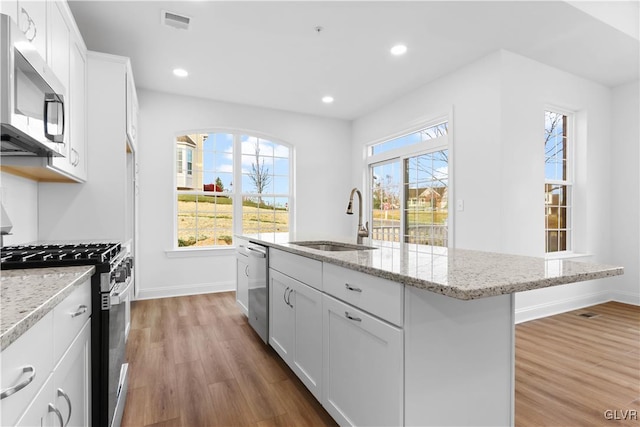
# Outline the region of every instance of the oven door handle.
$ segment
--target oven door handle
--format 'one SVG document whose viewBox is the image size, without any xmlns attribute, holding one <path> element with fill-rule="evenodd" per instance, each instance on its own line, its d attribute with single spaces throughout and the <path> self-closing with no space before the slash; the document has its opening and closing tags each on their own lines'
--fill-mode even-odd
<svg viewBox="0 0 640 427">
<path fill-rule="evenodd" d="M 129 293 L 131 287 L 133 283 L 133 278 L 127 281 L 129 282 L 125 282 L 126 286 L 121 292 L 119 287 L 114 288 L 110 294 L 110 299 L 111 305 L 117 305 L 124 302 Z"/>
</svg>

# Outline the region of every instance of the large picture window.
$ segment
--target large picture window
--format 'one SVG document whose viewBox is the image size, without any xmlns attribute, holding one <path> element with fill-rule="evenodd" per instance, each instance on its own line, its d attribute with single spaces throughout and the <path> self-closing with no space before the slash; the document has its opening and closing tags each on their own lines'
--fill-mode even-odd
<svg viewBox="0 0 640 427">
<path fill-rule="evenodd" d="M 371 230 L 373 239 L 380 240 L 441 246 L 448 247 L 448 227 L 449 171 L 448 144 L 448 122 L 442 122 L 408 134 L 371 146 L 369 151 L 370 191 L 372 225 Z"/>
<path fill-rule="evenodd" d="M 545 130 L 544 134 L 545 146 L 545 252 L 549 253 L 571 251 L 572 234 L 571 220 L 572 214 L 572 161 L 570 140 L 571 134 L 571 116 L 559 112 L 545 111 Z"/>
<path fill-rule="evenodd" d="M 291 149 L 287 145 L 255 136 L 220 132 L 180 135 L 176 140 L 176 247 L 221 247 L 233 245 L 233 234 L 248 233 L 281 232 L 289 231 L 291 191 Z"/>
</svg>

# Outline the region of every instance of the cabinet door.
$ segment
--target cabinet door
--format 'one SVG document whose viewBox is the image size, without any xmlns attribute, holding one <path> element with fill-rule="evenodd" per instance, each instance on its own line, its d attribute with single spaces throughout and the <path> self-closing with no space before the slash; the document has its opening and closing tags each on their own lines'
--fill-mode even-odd
<svg viewBox="0 0 640 427">
<path fill-rule="evenodd" d="M 241 309 L 245 315 L 248 315 L 248 289 L 249 275 L 248 271 L 249 265 L 246 256 L 238 254 L 236 256 L 236 300 L 237 304 Z"/>
<path fill-rule="evenodd" d="M 60 361 L 53 373 L 53 381 L 54 389 L 51 403 L 59 410 L 63 417 L 66 426 L 71 427 L 89 426 L 90 378 L 90 324 L 91 320 L 89 319 Z M 53 425 L 58 425 L 52 417 L 58 417 L 54 414 L 49 414 Z"/>
<path fill-rule="evenodd" d="M 288 298 L 293 309 L 294 317 L 293 321 L 294 331 L 293 358 L 290 365 L 293 370 L 301 380 L 317 399 L 321 401 L 322 355 L 322 293 L 298 281 L 292 280 L 291 285 L 293 289 Z"/>
<path fill-rule="evenodd" d="M 83 48 L 76 41 L 72 41 L 70 48 L 70 66 L 69 99 L 68 97 L 70 115 L 69 120 L 69 136 L 70 148 L 68 161 L 71 167 L 72 173 L 79 180 L 85 181 L 87 177 L 86 160 L 86 59 Z"/>
<path fill-rule="evenodd" d="M 350 306 L 327 295 L 323 295 L 323 352 L 324 360 L 323 405 L 340 425 L 403 425 L 403 335 L 402 330 Z"/>
<path fill-rule="evenodd" d="M 294 280 L 286 276 L 275 270 L 269 269 L 269 276 L 269 342 L 271 345 L 285 362 L 289 363 L 293 349 L 294 331 L 293 326 L 294 314 L 288 298 L 290 297 Z"/>
<path fill-rule="evenodd" d="M 50 414 L 48 405 L 51 401 L 51 398 L 53 394 L 53 380 L 49 373 L 45 373 L 49 376 L 43 387 L 34 398 L 29 406 L 15 425 L 15 427 L 27 427 L 42 426 L 61 425 L 55 411 L 59 409 L 52 406 Z M 56 417 L 55 423 L 50 422 Z"/>
<path fill-rule="evenodd" d="M 18 17 L 17 22 L 20 29 L 28 40 L 32 43 L 42 58 L 47 58 L 47 2 L 44 0 L 22 0 L 18 2 L 17 9 Z"/>
<path fill-rule="evenodd" d="M 62 153 L 65 157 L 55 157 L 51 159 L 53 166 L 65 172 L 70 172 L 72 159 L 69 147 L 69 143 L 71 136 L 70 122 L 72 122 L 70 114 L 70 110 L 71 104 L 69 96 L 70 68 L 70 33 L 61 8 L 61 2 L 57 1 L 50 3 L 48 48 L 49 52 L 47 62 L 58 79 L 64 87 L 63 95 L 64 99 L 65 129 L 64 142 L 65 146 Z"/>
</svg>

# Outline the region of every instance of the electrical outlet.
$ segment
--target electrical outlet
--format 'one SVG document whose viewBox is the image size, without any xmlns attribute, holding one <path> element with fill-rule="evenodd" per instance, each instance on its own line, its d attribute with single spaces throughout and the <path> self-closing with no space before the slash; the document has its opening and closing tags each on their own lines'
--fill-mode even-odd
<svg viewBox="0 0 640 427">
<path fill-rule="evenodd" d="M 462 199 L 458 199 L 456 202 L 456 210 L 460 212 L 464 211 L 464 200 Z"/>
</svg>

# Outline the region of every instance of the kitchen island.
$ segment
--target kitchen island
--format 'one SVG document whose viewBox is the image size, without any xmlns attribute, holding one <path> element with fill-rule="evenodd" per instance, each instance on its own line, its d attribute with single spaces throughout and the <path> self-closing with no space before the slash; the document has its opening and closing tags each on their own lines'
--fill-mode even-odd
<svg viewBox="0 0 640 427">
<path fill-rule="evenodd" d="M 514 293 L 528 290 L 615 276 L 623 273 L 623 268 L 565 260 L 547 260 L 539 258 L 388 242 L 366 242 L 372 249 L 344 251 L 326 251 L 294 244 L 306 242 L 303 237 L 285 234 L 243 235 L 250 241 L 270 247 L 270 343 L 335 419 L 341 424 L 430 425 L 514 425 Z M 298 316 L 295 306 L 303 303 L 305 316 Z M 286 322 L 293 323 L 292 332 L 286 332 Z M 321 360 L 312 354 L 322 353 Z M 288 315 L 287 309 L 297 314 Z"/>
</svg>

